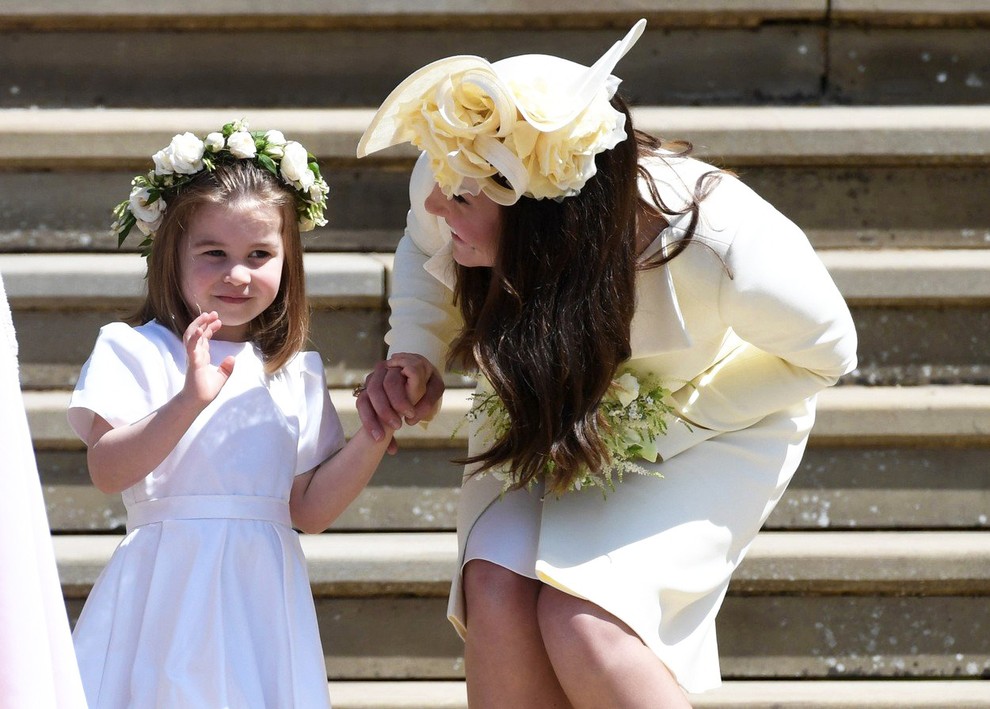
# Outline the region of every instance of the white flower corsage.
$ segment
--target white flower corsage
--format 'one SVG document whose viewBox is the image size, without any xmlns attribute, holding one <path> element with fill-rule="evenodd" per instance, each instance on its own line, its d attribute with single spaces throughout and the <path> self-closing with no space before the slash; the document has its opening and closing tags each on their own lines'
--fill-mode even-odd
<svg viewBox="0 0 990 709">
<path fill-rule="evenodd" d="M 622 481 L 624 473 L 633 473 L 662 478 L 662 474 L 639 464 L 638 459 L 656 463 L 658 456 L 656 440 L 666 433 L 668 421 L 674 410 L 668 402 L 669 392 L 654 375 L 638 375 L 626 370 L 614 379 L 599 408 L 603 419 L 602 435 L 610 458 L 598 471 L 584 470 L 577 476 L 569 490 L 579 490 L 590 487 L 600 488 L 603 494 L 615 489 L 615 483 Z M 502 437 L 509 429 L 511 422 L 507 410 L 496 393 L 489 391 L 474 394 L 472 407 L 467 416 L 470 421 L 482 420 L 487 431 L 486 440 L 490 442 Z M 481 475 L 490 474 L 503 482 L 503 492 L 512 488 L 518 482 L 510 469 L 502 468 L 486 471 Z M 535 485 L 537 481 L 532 479 L 529 486 Z"/>
</svg>

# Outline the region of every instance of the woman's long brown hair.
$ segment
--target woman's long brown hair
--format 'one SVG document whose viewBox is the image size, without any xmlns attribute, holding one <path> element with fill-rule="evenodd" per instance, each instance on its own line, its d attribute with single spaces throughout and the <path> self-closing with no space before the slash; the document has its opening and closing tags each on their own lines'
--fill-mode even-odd
<svg viewBox="0 0 990 709">
<path fill-rule="evenodd" d="M 181 255 L 186 227 L 199 208 L 206 204 L 274 206 L 280 213 L 284 262 L 279 290 L 273 303 L 249 324 L 249 337 L 262 351 L 266 372 L 273 374 L 303 348 L 308 338 L 309 312 L 305 294 L 303 252 L 298 226 L 294 191 L 274 176 L 245 159 L 216 165 L 215 171 L 202 171 L 170 201 L 161 225 L 156 234 L 147 266 L 147 292 L 144 303 L 128 322 L 136 326 L 154 319 L 181 338 L 186 328 L 198 314 L 183 300 L 181 288 Z"/>
<path fill-rule="evenodd" d="M 546 471 L 546 492 L 566 491 L 583 468 L 597 470 L 608 460 L 598 408 L 619 366 L 631 356 L 630 329 L 636 303 L 637 239 L 636 212 L 642 208 L 659 215 L 691 213 L 690 228 L 670 253 L 660 253 L 643 267 L 656 267 L 676 256 L 692 238 L 701 186 L 694 203 L 678 213 L 667 208 L 654 187 L 649 201 L 640 198 L 637 178 L 646 174 L 639 158 L 660 153 L 661 141 L 633 130 L 629 110 L 617 96 L 612 104 L 626 115 L 627 140 L 596 157 L 597 172 L 577 195 L 559 201 L 525 198 L 502 210 L 502 226 L 496 261 L 491 269 L 458 267 L 455 300 L 466 324 L 452 345 L 448 364 L 454 367 L 476 367 L 488 380 L 507 409 L 511 425 L 486 451 L 458 462 L 479 464 L 478 471 L 509 465 L 518 488 Z M 682 143 L 682 155 L 691 147 Z"/>
</svg>

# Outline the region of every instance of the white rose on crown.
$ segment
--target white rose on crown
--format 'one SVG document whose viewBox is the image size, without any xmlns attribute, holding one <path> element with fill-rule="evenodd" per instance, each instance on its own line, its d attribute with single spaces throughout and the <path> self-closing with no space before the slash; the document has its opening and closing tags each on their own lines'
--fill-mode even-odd
<svg viewBox="0 0 990 709">
<path fill-rule="evenodd" d="M 268 156 L 281 159 L 284 155 L 284 147 L 287 142 L 284 136 L 280 131 L 274 130 L 270 130 L 265 133 L 265 138 L 266 144 L 263 151 Z"/>
<path fill-rule="evenodd" d="M 311 202 L 318 203 L 323 201 L 327 197 L 329 190 L 327 183 L 322 180 L 315 181 L 308 191 L 308 195 Z"/>
<path fill-rule="evenodd" d="M 281 163 L 281 174 L 285 180 L 295 185 L 297 189 L 306 192 L 311 188 L 315 181 L 315 176 L 309 166 L 308 154 L 304 147 L 297 142 L 291 141 L 285 143 Z"/>
<path fill-rule="evenodd" d="M 128 202 L 131 212 L 134 216 L 138 227 L 145 235 L 149 235 L 158 229 L 161 223 L 164 212 L 167 205 L 163 199 L 159 198 L 149 203 L 151 196 L 151 189 L 136 184 L 130 193 Z"/>
<path fill-rule="evenodd" d="M 268 146 L 284 146 L 287 142 L 282 132 L 277 130 L 269 130 L 263 135 Z"/>
<path fill-rule="evenodd" d="M 182 134 L 175 135 L 168 146 L 154 155 L 155 173 L 159 175 L 165 175 L 174 173 L 183 174 L 194 174 L 204 169 L 202 160 L 205 149 L 204 142 L 191 133 L 187 132 Z"/>
<path fill-rule="evenodd" d="M 253 158 L 257 153 L 254 139 L 251 134 L 245 131 L 238 131 L 231 134 L 227 139 L 227 146 L 231 153 L 235 157 L 241 159 Z"/>
<path fill-rule="evenodd" d="M 207 151 L 214 153 L 218 152 L 224 148 L 225 143 L 225 139 L 222 133 L 216 132 L 212 132 L 207 135 L 204 141 L 205 147 Z"/>
</svg>

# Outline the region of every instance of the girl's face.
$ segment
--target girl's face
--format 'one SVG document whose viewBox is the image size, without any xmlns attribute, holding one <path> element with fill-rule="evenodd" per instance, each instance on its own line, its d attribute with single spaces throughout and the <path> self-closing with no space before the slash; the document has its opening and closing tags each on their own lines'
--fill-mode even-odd
<svg viewBox="0 0 990 709">
<path fill-rule="evenodd" d="M 453 257 L 456 262 L 465 267 L 490 267 L 494 265 L 502 226 L 501 207 L 483 193 L 473 196 L 469 194 L 455 196 L 449 199 L 445 196 L 438 186 L 434 185 L 433 190 L 424 202 L 425 209 L 431 214 L 445 220 L 452 232 L 453 248 Z"/>
<path fill-rule="evenodd" d="M 231 206 L 207 203 L 196 210 L 185 232 L 181 253 L 180 279 L 183 299 L 193 313 L 217 311 L 223 326 L 213 339 L 231 341 L 244 341 L 248 339 L 249 323 L 272 304 L 279 291 L 284 259 L 284 252 L 281 233 L 282 219 L 278 209 L 253 202 Z"/>
</svg>

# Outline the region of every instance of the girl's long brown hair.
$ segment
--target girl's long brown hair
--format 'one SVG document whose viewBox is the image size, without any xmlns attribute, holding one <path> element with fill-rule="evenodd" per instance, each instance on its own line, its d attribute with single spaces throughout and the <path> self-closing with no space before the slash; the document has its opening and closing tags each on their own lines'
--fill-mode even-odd
<svg viewBox="0 0 990 709">
<path fill-rule="evenodd" d="M 689 228 L 669 253 L 662 252 L 641 267 L 659 267 L 680 253 L 691 239 L 698 216 L 697 204 L 712 187 L 698 184 L 693 202 L 679 212 L 666 207 L 649 178 L 651 200 L 643 200 L 638 193 L 638 176 L 648 176 L 639 158 L 659 154 L 661 141 L 633 130 L 629 110 L 618 96 L 612 104 L 626 115 L 627 140 L 596 157 L 597 172 L 577 195 L 559 201 L 525 198 L 502 210 L 502 226 L 496 261 L 491 269 L 458 267 L 455 300 L 466 324 L 452 345 L 448 364 L 454 367 L 476 367 L 488 380 L 507 409 L 511 425 L 486 451 L 458 462 L 479 465 L 478 471 L 510 465 L 518 488 L 546 471 L 546 492 L 565 491 L 583 468 L 595 470 L 608 460 L 598 408 L 619 366 L 631 356 L 630 327 L 636 304 L 635 283 L 637 267 L 637 211 L 644 209 L 656 215 L 691 214 Z M 681 144 L 681 155 L 691 150 L 689 144 Z"/>
<path fill-rule="evenodd" d="M 183 300 L 181 286 L 181 256 L 186 228 L 201 206 L 208 204 L 273 206 L 280 212 L 284 260 L 280 286 L 274 302 L 249 325 L 249 337 L 261 350 L 268 374 L 276 372 L 304 347 L 308 336 L 309 312 L 306 300 L 302 248 L 296 213 L 296 197 L 292 188 L 280 182 L 278 178 L 247 160 L 238 160 L 216 166 L 215 170 L 198 173 L 168 204 L 162 223 L 156 233 L 147 266 L 147 292 L 144 303 L 128 322 L 136 326 L 154 319 L 181 338 L 188 326 L 198 314 Z"/>
</svg>

